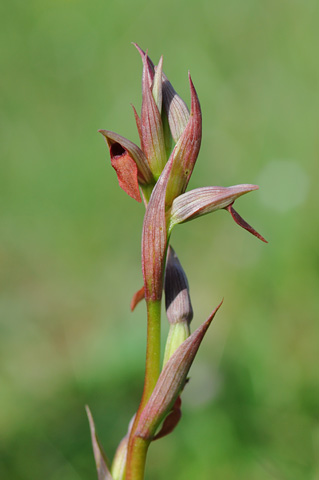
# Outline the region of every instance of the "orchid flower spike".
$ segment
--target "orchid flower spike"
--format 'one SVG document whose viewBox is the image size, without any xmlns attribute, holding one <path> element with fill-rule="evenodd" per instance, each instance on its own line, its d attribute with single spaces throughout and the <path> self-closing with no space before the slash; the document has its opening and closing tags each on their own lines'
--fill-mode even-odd
<svg viewBox="0 0 319 480">
<path fill-rule="evenodd" d="M 192 80 L 189 73 L 190 99 L 190 110 L 176 92 L 163 71 L 163 56 L 155 66 L 150 57 L 135 43 L 143 62 L 142 84 L 142 102 L 140 115 L 133 109 L 140 142 L 140 146 L 120 135 L 109 130 L 99 130 L 108 145 L 112 166 L 116 172 L 120 187 L 130 196 L 139 202 L 143 200 L 146 208 L 142 234 L 142 259 L 143 287 L 135 293 L 131 303 L 131 310 L 144 298 L 147 305 L 147 339 L 146 364 L 143 395 L 138 409 L 129 426 L 128 431 L 118 446 L 112 465 L 108 462 L 97 436 L 91 413 L 87 406 L 93 449 L 99 480 L 143 480 L 146 451 L 151 442 L 168 434 L 175 428 L 181 416 L 181 393 L 186 383 L 189 370 L 207 330 L 221 304 L 217 307 L 206 321 L 191 334 L 190 329 L 193 313 L 187 277 L 175 252 L 169 244 L 174 227 L 217 210 L 227 210 L 237 224 L 264 242 L 264 238 L 240 216 L 233 207 L 234 202 L 241 196 L 258 189 L 256 185 L 244 184 L 227 187 L 213 186 L 202 187 L 187 191 L 188 184 L 198 158 L 202 139 L 202 117 L 200 103 Z M 161 369 L 161 301 L 164 289 L 166 312 L 170 326 L 164 356 L 163 364 Z"/>
<path fill-rule="evenodd" d="M 143 64 L 142 87 L 142 105 L 140 118 L 133 106 L 141 147 L 139 147 L 129 140 L 113 132 L 106 130 L 98 130 L 105 138 L 110 151 L 111 163 L 116 172 L 120 187 L 134 199 L 141 202 L 139 187 L 141 188 L 145 204 L 147 203 L 155 183 L 161 174 L 170 154 L 172 141 L 178 141 L 186 127 L 189 120 L 189 112 L 187 106 L 178 95 L 162 70 L 163 62 L 162 56 L 156 67 L 146 53 L 135 44 L 142 58 Z"/>
</svg>

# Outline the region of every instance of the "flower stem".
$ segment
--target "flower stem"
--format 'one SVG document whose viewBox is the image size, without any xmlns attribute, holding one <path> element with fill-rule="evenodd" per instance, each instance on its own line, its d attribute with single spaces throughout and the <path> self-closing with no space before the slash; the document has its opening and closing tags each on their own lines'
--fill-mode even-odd
<svg viewBox="0 0 319 480">
<path fill-rule="evenodd" d="M 129 446 L 127 462 L 126 467 L 126 480 L 143 480 L 144 476 L 146 457 L 150 441 L 134 435 L 130 442 Z"/>
<path fill-rule="evenodd" d="M 154 388 L 160 373 L 160 359 L 161 313 L 161 301 L 159 300 L 147 302 L 147 344 L 146 359 L 145 378 L 143 395 L 142 399 L 144 407 L 150 396 Z"/>
<path fill-rule="evenodd" d="M 131 430 L 128 448 L 126 468 L 126 480 L 143 480 L 147 452 L 150 441 L 137 436 L 135 434 L 139 419 L 144 408 L 155 386 L 160 373 L 160 358 L 161 308 L 161 300 L 147 301 L 147 341 L 146 362 L 143 395 Z"/>
</svg>

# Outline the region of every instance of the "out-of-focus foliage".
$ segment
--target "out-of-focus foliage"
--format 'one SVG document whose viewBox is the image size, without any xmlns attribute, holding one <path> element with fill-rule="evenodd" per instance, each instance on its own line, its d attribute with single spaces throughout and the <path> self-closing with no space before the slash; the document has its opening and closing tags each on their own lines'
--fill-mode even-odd
<svg viewBox="0 0 319 480">
<path fill-rule="evenodd" d="M 191 372 L 191 379 L 183 395 L 183 420 L 171 436 L 151 446 L 146 478 L 212 480 L 318 479 L 319 473 L 318 265 L 318 77 L 318 2 L 314 0 L 243 0 L 153 1 L 11 0 L 0 5 L 1 110 L 0 237 L 0 355 L 0 466 L 1 478 L 13 480 L 88 480 L 96 477 L 84 404 L 90 404 L 103 447 L 111 457 L 139 401 L 142 384 L 145 341 L 145 307 L 140 304 L 132 315 L 129 311 L 130 296 L 141 286 L 140 247 L 143 206 L 130 199 L 118 186 L 103 140 L 96 132 L 99 127 L 113 130 L 137 142 L 137 135 L 130 103 L 140 107 L 142 61 L 130 42 L 138 42 L 156 60 L 164 53 L 164 70 L 181 96 L 189 102 L 187 72 L 190 68 L 203 110 L 203 146 L 189 187 L 257 183 L 262 188 L 235 203 L 238 212 L 270 241 L 266 246 L 236 226 L 226 212 L 219 212 L 177 228 L 171 240 L 187 273 L 195 315 L 193 329 L 201 323 L 224 296 L 224 304 L 214 321 Z"/>
</svg>

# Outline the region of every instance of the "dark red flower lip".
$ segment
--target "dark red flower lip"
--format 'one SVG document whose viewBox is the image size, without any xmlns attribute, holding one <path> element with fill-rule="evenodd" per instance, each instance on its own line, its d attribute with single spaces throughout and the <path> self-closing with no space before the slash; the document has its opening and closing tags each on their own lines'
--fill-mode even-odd
<svg viewBox="0 0 319 480">
<path fill-rule="evenodd" d="M 147 159 L 143 151 L 136 145 L 124 137 L 108 130 L 98 130 L 104 137 L 109 149 L 112 166 L 116 171 L 120 187 L 129 195 L 137 201 L 141 202 L 141 198 L 139 189 L 139 185 L 142 185 L 154 183 L 154 179 L 148 164 Z"/>
</svg>

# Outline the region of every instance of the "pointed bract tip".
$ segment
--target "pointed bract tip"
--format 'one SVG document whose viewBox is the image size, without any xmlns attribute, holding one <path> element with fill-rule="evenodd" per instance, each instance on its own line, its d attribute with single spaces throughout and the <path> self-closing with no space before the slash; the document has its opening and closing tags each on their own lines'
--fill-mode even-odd
<svg viewBox="0 0 319 480">
<path fill-rule="evenodd" d="M 247 192 L 254 191 L 259 189 L 259 186 L 258 185 L 250 184 L 241 184 L 241 187 L 247 191 Z"/>
<path fill-rule="evenodd" d="M 191 95 L 191 115 L 194 115 L 197 121 L 200 125 L 200 138 L 201 136 L 201 121 L 202 123 L 201 116 L 201 109 L 199 99 L 193 82 L 190 73 L 189 74 L 189 80 Z"/>
<path fill-rule="evenodd" d="M 213 311 L 207 321 L 207 322 L 211 323 L 211 322 L 214 318 L 216 314 L 222 305 L 224 301 L 224 298 L 223 298 L 216 308 Z"/>
<path fill-rule="evenodd" d="M 139 45 L 135 42 L 131 42 L 132 45 L 137 49 L 141 56 L 142 58 L 145 54 L 145 53 Z"/>
<path fill-rule="evenodd" d="M 92 446 L 95 460 L 98 477 L 98 480 L 113 480 L 112 476 L 110 472 L 107 458 L 96 434 L 95 426 L 92 414 L 88 406 L 89 405 L 85 405 L 86 412 L 88 417 L 91 435 Z"/>
<path fill-rule="evenodd" d="M 231 191 L 232 190 L 237 193 L 237 199 L 240 196 L 250 192 L 255 191 L 259 189 L 259 187 L 258 185 L 250 184 L 238 184 L 240 185 L 235 185 L 230 187 L 226 187 Z"/>
<path fill-rule="evenodd" d="M 191 90 L 195 89 L 194 88 L 194 86 L 191 76 L 190 71 L 188 71 L 188 77 Z"/>
<path fill-rule="evenodd" d="M 192 91 L 196 93 L 196 92 L 193 81 L 192 82 L 192 78 L 190 72 L 188 72 L 188 77 L 191 90 Z"/>
<path fill-rule="evenodd" d="M 224 300 L 224 297 L 219 304 L 213 311 L 206 321 L 199 327 L 198 328 L 194 333 L 199 332 L 200 332 L 200 338 L 202 339 L 212 322 L 216 314 L 222 305 Z"/>
<path fill-rule="evenodd" d="M 85 405 L 85 409 L 87 414 L 87 416 L 89 420 L 90 425 L 92 425 L 92 430 L 94 430 L 94 424 L 92 414 L 88 405 Z"/>
<path fill-rule="evenodd" d="M 205 322 L 192 333 L 177 349 L 169 359 L 162 370 L 152 393 L 140 417 L 136 430 L 136 435 L 145 439 L 153 439 L 156 430 L 162 420 L 171 410 L 185 384 L 188 373 L 202 341 L 214 317 L 223 302 L 219 304 Z M 173 417 L 173 427 L 175 422 Z"/>
</svg>

